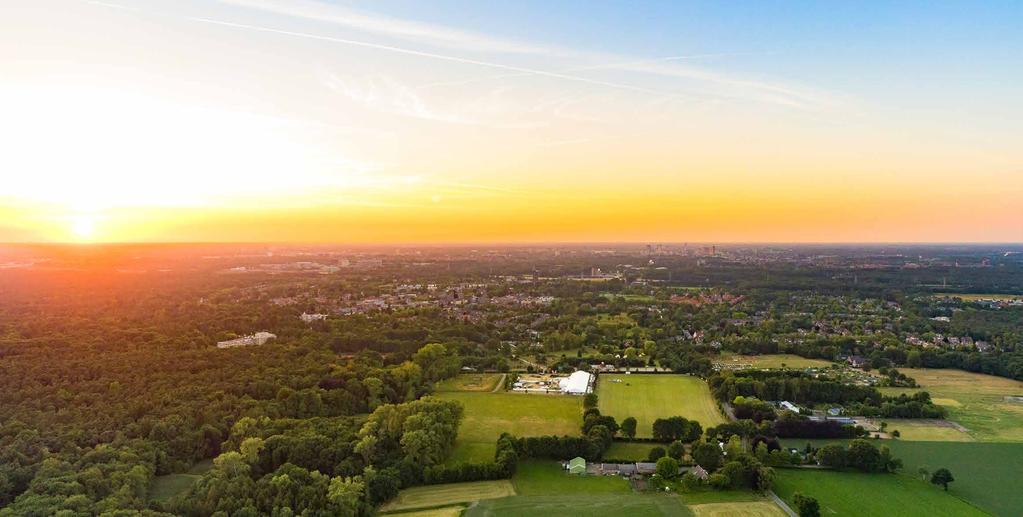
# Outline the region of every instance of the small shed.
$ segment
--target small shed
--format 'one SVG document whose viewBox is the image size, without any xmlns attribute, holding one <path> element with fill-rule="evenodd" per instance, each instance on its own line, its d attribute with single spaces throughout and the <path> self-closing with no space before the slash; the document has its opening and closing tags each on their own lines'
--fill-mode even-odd
<svg viewBox="0 0 1023 517">
<path fill-rule="evenodd" d="M 576 457 L 568 462 L 567 469 L 571 474 L 576 474 L 581 475 L 586 473 L 586 460 L 581 457 Z"/>
<path fill-rule="evenodd" d="M 694 474 L 697 478 L 705 481 L 708 477 L 707 471 L 700 466 L 698 464 L 688 471 Z"/>
</svg>

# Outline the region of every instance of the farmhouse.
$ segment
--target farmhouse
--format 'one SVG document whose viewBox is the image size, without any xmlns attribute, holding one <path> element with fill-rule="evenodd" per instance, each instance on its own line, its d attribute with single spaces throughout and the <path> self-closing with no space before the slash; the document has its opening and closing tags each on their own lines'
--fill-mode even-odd
<svg viewBox="0 0 1023 517">
<path fill-rule="evenodd" d="M 561 379 L 559 383 L 561 391 L 566 394 L 580 395 L 585 394 L 590 392 L 593 375 L 587 372 L 581 371 L 577 371 L 572 373 L 569 377 Z"/>
<path fill-rule="evenodd" d="M 584 458 L 580 457 L 576 457 L 569 461 L 566 468 L 572 474 L 576 474 L 581 475 L 586 473 L 586 462 Z"/>
</svg>

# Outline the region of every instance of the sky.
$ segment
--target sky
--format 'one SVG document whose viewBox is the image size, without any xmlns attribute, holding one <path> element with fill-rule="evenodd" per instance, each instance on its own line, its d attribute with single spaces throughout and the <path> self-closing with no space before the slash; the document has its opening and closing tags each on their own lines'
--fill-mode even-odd
<svg viewBox="0 0 1023 517">
<path fill-rule="evenodd" d="M 1023 242 L 1023 4 L 1016 2 L 615 2 L 518 0 L 514 2 L 282 0 L 5 0 L 0 3 L 0 242 L 302 242 L 383 243 L 556 242 Z"/>
</svg>

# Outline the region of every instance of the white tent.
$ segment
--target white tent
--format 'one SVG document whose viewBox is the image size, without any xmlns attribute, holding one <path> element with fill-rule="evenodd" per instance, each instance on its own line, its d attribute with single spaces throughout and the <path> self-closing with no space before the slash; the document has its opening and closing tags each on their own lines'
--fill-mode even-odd
<svg viewBox="0 0 1023 517">
<path fill-rule="evenodd" d="M 590 373 L 582 371 L 576 371 L 566 378 L 564 378 L 559 381 L 559 385 L 562 392 L 568 394 L 584 394 L 588 392 L 592 376 Z"/>
</svg>

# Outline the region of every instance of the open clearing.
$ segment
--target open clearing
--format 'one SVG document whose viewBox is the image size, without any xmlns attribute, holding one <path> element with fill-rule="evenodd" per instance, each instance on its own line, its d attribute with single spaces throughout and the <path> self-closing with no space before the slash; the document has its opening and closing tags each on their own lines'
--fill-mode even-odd
<svg viewBox="0 0 1023 517">
<path fill-rule="evenodd" d="M 601 374 L 598 379 L 599 408 L 602 414 L 613 416 L 619 422 L 630 416 L 637 419 L 637 437 L 652 437 L 652 423 L 658 418 L 680 416 L 697 421 L 705 428 L 717 425 L 725 421 L 705 382 L 700 378 L 684 375 L 643 375 Z"/>
<path fill-rule="evenodd" d="M 497 480 L 412 487 L 401 491 L 398 496 L 381 507 L 381 512 L 390 512 L 415 509 L 430 509 L 455 505 L 459 503 L 466 503 L 488 499 L 507 497 L 515 494 L 513 486 L 508 480 Z"/>
<path fill-rule="evenodd" d="M 791 354 L 749 355 L 723 354 L 714 363 L 723 367 L 733 369 L 744 367 L 766 369 L 795 368 L 799 369 L 808 368 L 824 368 L 834 365 L 830 361 L 819 359 L 810 359 Z"/>
<path fill-rule="evenodd" d="M 204 460 L 193 465 L 186 473 L 169 474 L 154 477 L 149 492 L 149 499 L 156 501 L 163 501 L 186 491 L 207 471 L 213 466 L 212 460 Z"/>
<path fill-rule="evenodd" d="M 786 517 L 786 513 L 774 503 L 769 501 L 763 501 L 761 502 L 725 503 L 713 503 L 690 506 L 690 509 L 695 516 L 700 517 Z"/>
<path fill-rule="evenodd" d="M 493 461 L 497 440 L 504 431 L 519 437 L 549 435 L 577 435 L 581 434 L 582 396 L 524 394 L 501 392 L 495 393 L 456 391 L 437 393 L 437 397 L 446 400 L 454 400 L 462 403 L 465 409 L 465 415 L 460 427 L 452 457 L 448 462 Z"/>
<path fill-rule="evenodd" d="M 955 293 L 938 293 L 933 296 L 941 298 L 948 297 L 956 297 L 966 301 L 990 300 L 1005 301 L 1019 300 L 1023 299 L 1023 294 L 1008 294 L 986 293 L 971 293 L 967 294 Z"/>
<path fill-rule="evenodd" d="M 435 388 L 436 392 L 451 391 L 490 392 L 497 388 L 499 381 L 503 378 L 503 374 L 462 374 L 438 383 Z"/>
<path fill-rule="evenodd" d="M 904 475 L 825 471 L 809 469 L 776 469 L 777 476 L 774 491 L 791 505 L 793 494 L 799 492 L 817 499 L 821 507 L 821 516 L 874 516 L 883 517 L 898 515 L 902 517 L 976 516 L 987 515 L 980 510 L 938 487 Z"/>
<path fill-rule="evenodd" d="M 950 369 L 898 369 L 903 373 L 913 378 L 921 385 L 920 389 L 928 391 L 935 400 L 949 410 L 949 419 L 966 427 L 973 438 L 979 441 L 1023 441 L 1023 405 L 1005 397 L 1023 396 L 1023 382 L 992 376 Z M 918 390 L 903 388 L 881 388 L 883 394 L 911 393 Z"/>
</svg>

